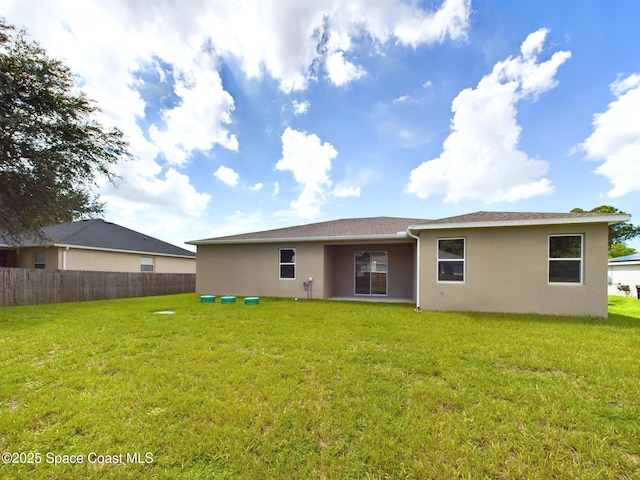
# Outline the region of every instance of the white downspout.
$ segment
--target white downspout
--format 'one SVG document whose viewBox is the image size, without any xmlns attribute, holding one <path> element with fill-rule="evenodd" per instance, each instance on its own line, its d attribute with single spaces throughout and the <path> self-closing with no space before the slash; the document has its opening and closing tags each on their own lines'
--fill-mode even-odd
<svg viewBox="0 0 640 480">
<path fill-rule="evenodd" d="M 421 311 L 420 300 L 420 250 L 421 252 L 420 236 L 412 234 L 409 226 L 407 230 L 407 234 L 412 238 L 416 239 L 417 242 L 416 247 L 416 311 L 419 312 Z"/>
<path fill-rule="evenodd" d="M 62 271 L 67 270 L 67 252 L 69 249 L 68 245 L 63 251 L 62 262 Z"/>
</svg>

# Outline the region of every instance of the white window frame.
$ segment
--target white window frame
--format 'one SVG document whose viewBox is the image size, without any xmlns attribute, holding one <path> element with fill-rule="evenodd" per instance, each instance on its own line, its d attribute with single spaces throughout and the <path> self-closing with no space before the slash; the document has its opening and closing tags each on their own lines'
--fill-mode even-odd
<svg viewBox="0 0 640 480">
<path fill-rule="evenodd" d="M 466 273 L 466 251 L 467 237 L 441 237 L 436 239 L 436 279 L 437 283 L 443 283 L 455 285 L 465 284 L 467 276 Z M 448 241 L 452 240 L 463 240 L 463 259 L 441 259 L 439 256 L 440 249 L 439 247 L 440 241 Z M 462 280 L 458 281 L 454 280 L 440 280 L 440 262 L 462 262 Z"/>
<path fill-rule="evenodd" d="M 549 285 L 560 286 L 569 286 L 584 285 L 584 234 L 578 233 L 569 233 L 567 234 L 552 234 L 548 235 L 547 250 L 547 255 L 548 259 L 547 264 L 547 281 Z M 553 282 L 550 278 L 550 267 L 552 261 L 579 261 L 580 265 L 580 277 L 578 282 Z M 580 257 L 564 258 L 551 258 L 550 253 L 551 243 L 551 239 L 556 237 L 580 237 Z"/>
<path fill-rule="evenodd" d="M 155 271 L 155 258 L 153 257 L 141 257 L 140 260 L 140 272 L 145 273 L 154 273 Z M 150 265 L 151 269 L 146 268 L 144 267 L 149 267 Z"/>
<path fill-rule="evenodd" d="M 284 248 L 279 248 L 278 253 L 278 276 L 280 280 L 295 280 L 297 272 L 296 259 L 297 252 L 295 247 L 288 247 Z M 282 250 L 289 250 L 293 251 L 293 262 L 282 262 Z M 293 266 L 293 277 L 282 277 L 282 266 Z"/>
<path fill-rule="evenodd" d="M 44 250 L 39 250 L 34 252 L 34 269 L 46 269 L 46 251 Z"/>
</svg>

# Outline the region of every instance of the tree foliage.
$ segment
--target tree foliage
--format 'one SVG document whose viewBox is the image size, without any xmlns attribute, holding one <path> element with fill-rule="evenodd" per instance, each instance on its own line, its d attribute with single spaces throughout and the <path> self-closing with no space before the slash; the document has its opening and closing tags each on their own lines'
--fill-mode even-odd
<svg viewBox="0 0 640 480">
<path fill-rule="evenodd" d="M 635 248 L 627 246 L 626 244 L 614 243 L 609 249 L 609 255 L 608 253 L 609 258 L 615 258 L 629 255 L 637 253 L 637 251 Z"/>
<path fill-rule="evenodd" d="M 625 242 L 640 236 L 640 228 L 627 221 L 609 226 L 609 257 L 615 257 L 635 253 L 635 249 L 626 246 Z M 627 214 L 613 206 L 603 205 L 588 211 L 578 208 L 574 208 L 570 212 L 581 213 L 616 213 Z M 626 253 L 619 253 L 621 252 L 628 252 Z"/>
<path fill-rule="evenodd" d="M 97 178 L 105 176 L 113 181 L 112 166 L 120 160 L 131 157 L 121 131 L 117 129 L 106 130 L 95 118 L 99 108 L 79 90 L 73 73 L 63 62 L 49 57 L 37 43 L 25 40 L 25 31 L 17 30 L 0 19 L 0 230 L 12 238 L 18 238 L 27 234 L 37 234 L 44 226 L 71 221 L 101 213 L 104 207 L 93 192 Z"/>
</svg>

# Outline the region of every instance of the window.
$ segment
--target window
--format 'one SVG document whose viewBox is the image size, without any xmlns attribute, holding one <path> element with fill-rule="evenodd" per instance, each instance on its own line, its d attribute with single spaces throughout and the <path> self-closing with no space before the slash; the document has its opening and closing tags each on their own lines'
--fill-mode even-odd
<svg viewBox="0 0 640 480">
<path fill-rule="evenodd" d="M 279 254 L 279 271 L 280 279 L 295 279 L 295 259 L 296 251 L 292 248 L 287 249 L 280 249 Z"/>
<path fill-rule="evenodd" d="M 583 239 L 583 235 L 559 235 L 557 236 L 549 236 L 549 283 L 567 283 L 578 284 L 582 283 L 582 259 L 583 251 L 582 247 Z"/>
<path fill-rule="evenodd" d="M 465 282 L 465 238 L 453 238 L 451 239 L 438 239 L 438 282 Z"/>
<path fill-rule="evenodd" d="M 140 270 L 142 272 L 154 272 L 154 258 L 152 257 L 141 257 Z"/>
<path fill-rule="evenodd" d="M 37 269 L 45 269 L 46 259 L 46 252 L 42 251 L 39 251 L 35 253 L 34 262 L 34 268 Z"/>
<path fill-rule="evenodd" d="M 0 250 L 0 267 L 17 267 L 17 259 L 16 252 L 11 250 Z"/>
<path fill-rule="evenodd" d="M 388 256 L 387 252 L 381 251 L 359 251 L 355 253 L 355 294 L 360 295 L 387 295 Z"/>
</svg>

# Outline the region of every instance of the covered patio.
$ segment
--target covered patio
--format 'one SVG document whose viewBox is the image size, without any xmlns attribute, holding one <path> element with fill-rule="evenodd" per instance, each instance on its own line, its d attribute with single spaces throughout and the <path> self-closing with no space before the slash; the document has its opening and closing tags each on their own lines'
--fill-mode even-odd
<svg viewBox="0 0 640 480">
<path fill-rule="evenodd" d="M 333 299 L 381 302 L 415 302 L 416 252 L 416 243 L 410 240 L 405 242 L 360 244 L 324 245 L 325 271 L 325 298 Z"/>
</svg>

